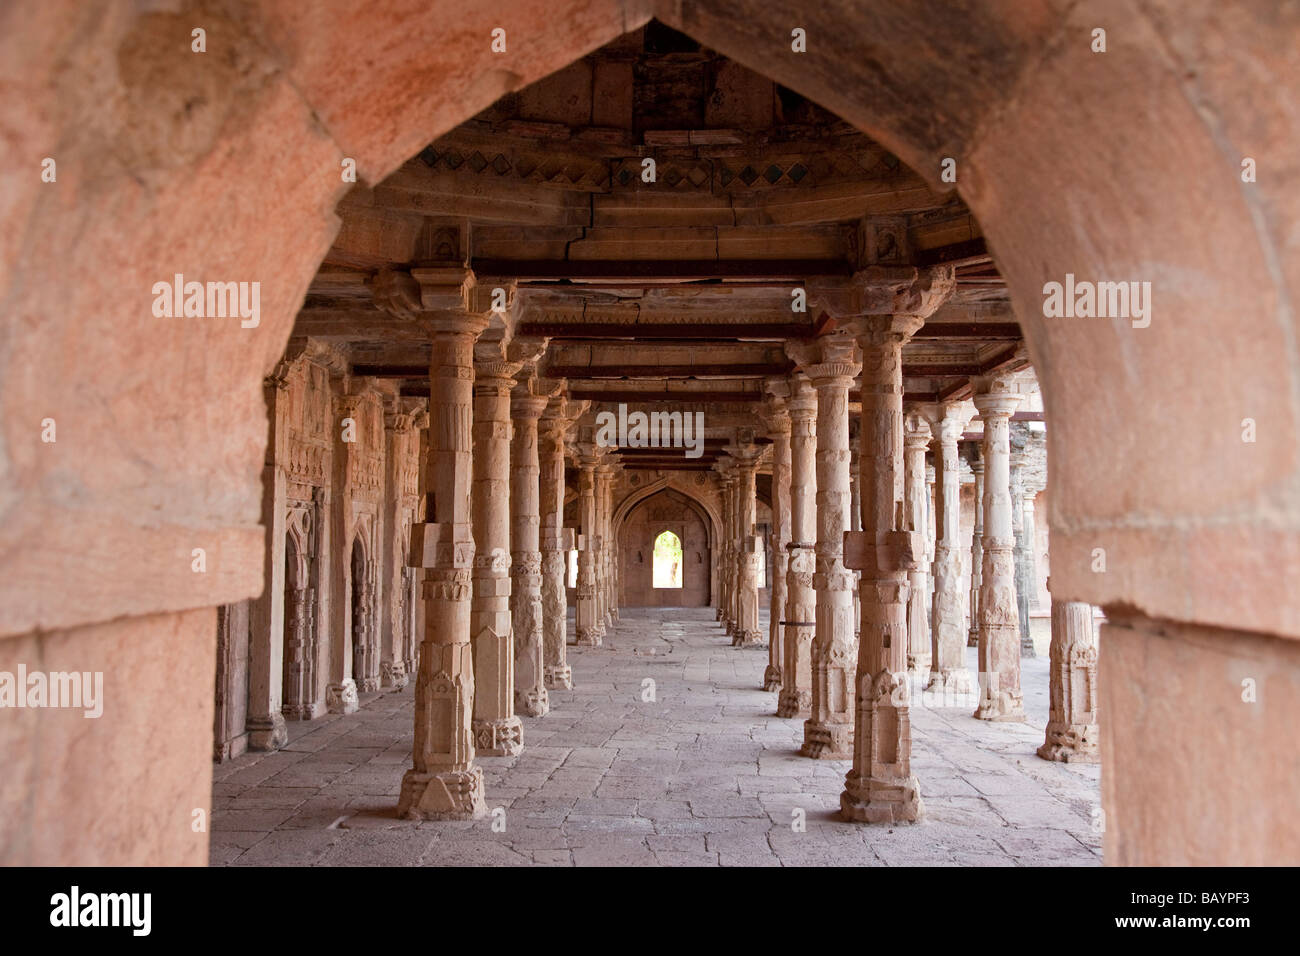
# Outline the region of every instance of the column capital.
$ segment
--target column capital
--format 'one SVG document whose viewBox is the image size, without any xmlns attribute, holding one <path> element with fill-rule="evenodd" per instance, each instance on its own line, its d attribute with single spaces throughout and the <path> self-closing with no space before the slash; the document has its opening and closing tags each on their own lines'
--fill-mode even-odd
<svg viewBox="0 0 1300 956">
<path fill-rule="evenodd" d="M 928 403 L 917 406 L 917 410 L 924 416 L 929 423 L 933 440 L 945 444 L 955 443 L 959 440 L 975 414 L 974 408 L 965 402 L 949 402 L 947 403 Z"/>
<path fill-rule="evenodd" d="M 880 314 L 849 317 L 841 321 L 841 326 L 855 336 L 862 347 L 874 346 L 878 347 L 890 344 L 904 345 L 922 326 L 925 320 L 920 316 L 905 314 Z"/>
<path fill-rule="evenodd" d="M 905 411 L 904 422 L 904 446 L 906 451 L 927 451 L 931 440 L 931 431 L 928 423 L 923 415 L 913 406 Z"/>
<path fill-rule="evenodd" d="M 1021 393 L 1014 391 L 1014 384 L 1004 379 L 988 376 L 972 377 L 971 382 L 974 392 L 972 399 L 981 419 L 987 422 L 990 418 L 997 419 L 1008 419 L 1025 397 Z"/>
<path fill-rule="evenodd" d="M 875 317 L 883 315 L 903 315 L 927 318 L 951 297 L 956 288 L 955 269 L 952 265 L 938 265 L 932 267 L 920 268 L 905 266 L 871 266 L 858 271 L 848 278 L 816 279 L 808 283 L 809 299 L 834 318 L 841 320 L 853 317 Z"/>
</svg>

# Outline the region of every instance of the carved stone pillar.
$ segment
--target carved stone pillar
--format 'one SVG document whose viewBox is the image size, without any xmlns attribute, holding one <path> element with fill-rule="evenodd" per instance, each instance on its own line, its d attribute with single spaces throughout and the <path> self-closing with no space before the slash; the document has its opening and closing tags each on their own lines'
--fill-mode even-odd
<svg viewBox="0 0 1300 956">
<path fill-rule="evenodd" d="M 974 513 L 971 552 L 971 581 L 969 603 L 969 622 L 968 647 L 978 647 L 979 639 L 979 602 L 981 587 L 982 566 L 983 512 L 983 496 L 985 467 L 979 445 L 971 444 L 970 465 L 974 478 Z"/>
<path fill-rule="evenodd" d="M 590 443 L 584 443 L 579 446 L 578 464 L 579 468 L 579 510 L 582 537 L 578 559 L 578 575 L 576 623 L 576 643 L 587 646 L 601 646 L 605 633 L 605 625 L 598 612 L 596 568 L 598 531 L 596 505 L 596 481 L 595 472 L 600 459 L 596 446 Z"/>
<path fill-rule="evenodd" d="M 767 421 L 768 433 L 773 442 L 772 473 L 772 521 L 769 566 L 770 592 L 769 617 L 769 661 L 764 673 L 763 690 L 778 691 L 782 684 L 783 644 L 783 629 L 781 621 L 786 602 L 787 588 L 786 577 L 789 559 L 787 548 L 790 538 L 791 504 L 790 474 L 791 468 L 791 422 L 786 402 L 790 389 L 784 381 L 767 386 L 774 392 Z"/>
<path fill-rule="evenodd" d="M 573 530 L 563 527 L 565 495 L 565 435 L 572 423 L 569 404 L 562 395 L 551 399 L 540 425 L 540 484 L 543 632 L 543 675 L 545 687 L 552 689 L 572 689 L 572 669 L 567 663 L 567 610 L 566 581 L 569 551 L 574 547 Z"/>
<path fill-rule="evenodd" d="M 957 444 L 971 416 L 960 404 L 928 405 L 923 410 L 929 422 L 933 440 L 931 445 L 936 463 L 935 553 L 931 637 L 932 658 L 928 688 L 944 694 L 968 694 L 973 688 L 971 676 L 965 665 L 966 631 L 962 610 L 960 570 L 960 463 Z"/>
<path fill-rule="evenodd" d="M 979 662 L 980 702 L 973 716 L 989 720 L 1024 720 L 1023 697 L 1020 686 L 1020 644 L 1016 597 L 1008 432 L 1010 416 L 1023 397 L 1010 389 L 1009 384 L 992 376 L 973 379 L 975 405 L 984 423 L 983 448 L 985 467 L 983 550 L 980 601 Z"/>
<path fill-rule="evenodd" d="M 738 480 L 733 462 L 727 458 L 714 465 L 720 476 L 722 509 L 723 535 L 720 551 L 721 613 L 720 620 L 727 635 L 734 640 L 736 622 L 735 617 L 736 583 L 736 491 Z"/>
<path fill-rule="evenodd" d="M 428 522 L 413 526 L 411 566 L 426 569 L 423 585 L 424 623 L 415 687 L 413 766 L 403 776 L 398 808 L 399 817 L 430 819 L 468 819 L 485 816 L 482 771 L 475 764 L 471 717 L 475 691 L 471 628 L 472 572 L 475 550 L 471 519 L 473 355 L 474 342 L 488 324 L 486 315 L 433 313 L 432 324 L 434 330 L 430 374 L 430 424 L 427 436 Z"/>
<path fill-rule="evenodd" d="M 282 712 L 287 719 L 312 719 L 311 699 L 310 662 L 313 649 L 313 619 L 315 611 L 315 590 L 307 587 L 289 589 L 286 611 L 285 635 L 287 668 L 284 677 L 284 688 Z"/>
<path fill-rule="evenodd" d="M 600 618 L 605 625 L 607 633 L 617 618 L 614 610 L 615 600 L 614 588 L 616 544 L 613 540 L 612 521 L 613 488 L 616 476 L 617 466 L 608 459 L 597 468 L 598 545 L 598 605 Z"/>
<path fill-rule="evenodd" d="M 1099 761 L 1099 731 L 1097 713 L 1097 640 L 1092 606 L 1086 603 L 1052 599 L 1052 633 L 1050 649 L 1049 716 L 1044 743 L 1037 752 L 1044 760 L 1095 763 Z"/>
<path fill-rule="evenodd" d="M 918 782 L 911 772 L 910 691 L 906 676 L 908 573 L 919 561 L 924 539 L 906 529 L 903 507 L 903 419 L 902 346 L 924 322 L 918 315 L 865 315 L 848 320 L 862 351 L 862 418 L 861 461 L 862 531 L 852 535 L 851 564 L 860 569 L 861 640 L 856 673 L 856 719 L 852 766 L 840 799 L 842 817 L 852 821 L 892 823 L 918 820 L 923 812 Z"/>
<path fill-rule="evenodd" d="M 381 561 L 378 568 L 383 599 L 380 603 L 380 686 L 387 689 L 401 689 L 407 685 L 409 678 L 406 666 L 407 625 L 405 576 L 409 541 L 409 524 L 415 520 L 414 509 L 418 496 L 413 470 L 410 466 L 412 446 L 418 447 L 418 435 L 414 426 L 418 408 L 406 405 L 414 399 L 395 399 L 386 404 L 384 420 L 385 434 L 385 482 L 381 529 Z"/>
<path fill-rule="evenodd" d="M 736 541 L 736 558 L 735 627 L 733 635 L 733 646 L 747 647 L 761 644 L 762 636 L 759 628 L 758 579 L 760 538 L 755 534 L 756 512 L 756 473 L 760 450 L 750 443 L 733 449 L 732 453 L 736 461 L 737 484 L 735 488 L 737 536 Z"/>
<path fill-rule="evenodd" d="M 473 626 L 476 685 L 473 725 L 477 752 L 498 756 L 518 754 L 522 748 L 522 725 L 514 710 L 514 659 L 510 605 L 510 446 L 511 442 L 510 395 L 523 362 L 506 360 L 492 344 L 476 356 L 476 380 L 474 388 L 473 527 L 477 551 L 474 561 Z"/>
<path fill-rule="evenodd" d="M 847 336 L 834 336 L 821 341 L 821 362 L 805 369 L 818 394 L 817 453 L 816 625 L 811 655 L 812 689 L 810 715 L 805 724 L 804 742 L 800 752 L 806 757 L 847 760 L 852 754 L 854 723 L 854 671 L 857 655 L 856 629 L 852 620 L 852 574 L 843 561 L 844 535 L 850 528 L 848 391 L 861 366 L 857 359 L 855 342 Z"/>
<path fill-rule="evenodd" d="M 289 741 L 282 709 L 283 669 L 285 630 L 285 558 L 287 507 L 288 381 L 281 366 L 281 374 L 268 377 L 263 384 L 269 415 L 269 433 L 263 472 L 262 523 L 266 529 L 265 564 L 266 585 L 261 596 L 250 604 L 251 623 L 247 724 L 249 750 L 276 751 Z"/>
<path fill-rule="evenodd" d="M 928 512 L 926 490 L 926 453 L 931 438 L 928 424 L 919 412 L 912 410 L 906 413 L 904 423 L 904 505 L 906 516 L 905 528 L 928 537 Z M 928 672 L 931 661 L 928 591 L 929 560 L 924 552 L 917 567 L 909 572 L 908 635 L 907 669 L 912 672 Z"/>
<path fill-rule="evenodd" d="M 535 393 L 537 381 L 531 378 L 514 389 L 510 405 L 514 434 L 511 450 L 511 622 L 514 636 L 515 708 L 517 713 L 534 717 L 544 716 L 549 710 L 549 697 L 544 679 L 542 579 L 540 538 L 539 461 L 537 438 L 539 420 L 550 401 L 550 395 Z"/>
<path fill-rule="evenodd" d="M 788 405 L 791 424 L 790 530 L 789 557 L 786 574 L 787 593 L 782 622 L 784 653 L 781 692 L 778 701 L 778 716 L 788 718 L 803 717 L 811 711 L 811 648 L 815 631 L 816 603 L 815 581 L 816 499 L 817 484 L 816 463 L 817 394 L 803 374 L 791 378 L 791 395 Z"/>
<path fill-rule="evenodd" d="M 1033 657 L 1037 655 L 1032 641 L 1030 616 L 1031 600 L 1034 589 L 1034 543 L 1026 536 L 1024 518 L 1027 493 L 1025 473 L 1028 462 L 1027 448 L 1029 435 L 1026 423 L 1017 422 L 1009 424 L 1010 466 L 1010 484 L 1013 530 L 1015 545 L 1015 580 L 1017 615 L 1022 657 Z"/>
</svg>

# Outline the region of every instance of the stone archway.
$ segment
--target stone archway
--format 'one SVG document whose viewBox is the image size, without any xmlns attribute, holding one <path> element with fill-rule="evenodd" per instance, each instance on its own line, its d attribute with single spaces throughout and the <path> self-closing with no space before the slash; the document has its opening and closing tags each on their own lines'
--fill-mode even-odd
<svg viewBox="0 0 1300 956">
<path fill-rule="evenodd" d="M 625 606 L 675 606 L 698 607 L 707 606 L 711 599 L 711 574 L 710 533 L 703 510 L 698 503 L 681 492 L 665 488 L 639 499 L 624 517 L 618 533 L 622 594 L 621 603 Z M 656 541 L 665 532 L 675 535 L 681 549 L 680 587 L 666 588 L 656 583 L 654 573 Z"/>
<path fill-rule="evenodd" d="M 214 608 L 260 593 L 264 531 L 258 520 L 266 426 L 260 383 L 281 353 L 303 291 L 334 234 L 345 159 L 375 183 L 434 137 L 488 104 L 654 16 L 839 112 L 937 184 L 941 160 L 956 159 L 957 188 L 979 218 L 1009 285 L 1044 392 L 1057 485 L 1051 498 L 1054 594 L 1106 607 L 1111 623 L 1101 649 L 1108 857 L 1116 863 L 1263 862 L 1300 847 L 1286 798 L 1300 783 L 1256 759 L 1300 720 L 1300 589 L 1283 569 L 1300 565 L 1300 359 L 1294 303 L 1300 272 L 1291 226 L 1300 218 L 1300 128 L 1287 104 L 1300 12 L 1120 2 L 1107 9 L 1108 52 L 1092 53 L 1088 9 L 1034 15 L 987 0 L 937 18 L 931 8 L 823 4 L 801 17 L 808 52 L 791 53 L 789 12 L 769 4 L 579 0 L 496 9 L 396 0 L 354 9 L 339 2 L 305 20 L 277 4 L 248 3 L 243 24 L 208 15 L 209 55 L 189 53 L 190 16 L 122 7 L 105 12 L 19 3 L 0 42 L 6 77 L 0 124 L 23 170 L 0 204 L 0 300 L 11 318 L 0 359 L 6 452 L 0 457 L 1 665 L 41 652 L 105 670 L 106 693 L 130 712 L 125 724 L 165 731 L 146 769 L 131 758 L 142 744 L 103 728 L 43 734 L 38 762 L 33 728 L 6 729 L 20 799 L 0 838 L 17 863 L 67 860 L 63 842 L 24 849 L 13 833 L 81 830 L 77 863 L 203 862 L 204 844 L 150 822 L 208 803 L 211 711 L 199 706 L 179 716 L 172 701 L 210 699 Z M 1042 318 L 1041 287 L 1066 275 L 1153 281 L 1152 325 Z M 150 318 L 150 288 L 173 275 L 263 283 L 258 325 Z M 105 766 L 130 767 L 129 779 L 63 780 L 52 795 L 37 768 L 57 763 L 99 774 Z M 130 809 L 101 827 L 91 794 L 108 788 Z M 1244 708 L 1239 684 L 1249 675 L 1270 673 L 1271 692 Z M 58 184 L 41 184 L 33 171 L 42 157 L 58 157 Z M 510 26 L 509 56 L 489 53 L 490 30 Z M 58 443 L 41 446 L 35 436 L 44 417 L 58 422 Z M 1239 176 L 1246 157 L 1264 172 L 1248 185 Z M 190 572 L 194 548 L 208 555 L 208 573 Z M 1246 418 L 1259 438 L 1242 443 Z"/>
</svg>

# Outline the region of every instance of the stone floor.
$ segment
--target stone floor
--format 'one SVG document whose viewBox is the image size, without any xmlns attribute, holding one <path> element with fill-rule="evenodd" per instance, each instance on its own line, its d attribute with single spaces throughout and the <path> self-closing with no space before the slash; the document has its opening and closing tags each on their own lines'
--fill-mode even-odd
<svg viewBox="0 0 1300 956">
<path fill-rule="evenodd" d="M 1099 767 L 1048 763 L 1036 757 L 1047 713 L 1047 659 L 1023 661 L 1028 724 L 990 724 L 972 719 L 971 706 L 913 706 L 914 770 L 920 780 L 927 819 L 918 825 L 887 827 L 846 824 L 835 815 L 847 762 L 807 760 L 796 755 L 802 722 L 774 717 L 775 695 L 758 689 L 768 650 L 731 648 L 709 609 L 627 610 L 602 648 L 569 648 L 577 688 L 553 694 L 550 716 L 524 720 L 525 752 L 514 758 L 482 758 L 490 816 L 465 824 L 397 820 L 393 809 L 412 744 L 412 691 L 367 695 L 358 714 L 290 724 L 290 744 L 278 753 L 245 755 L 215 768 L 210 862 L 225 865 L 1094 865 L 1100 863 Z"/>
</svg>

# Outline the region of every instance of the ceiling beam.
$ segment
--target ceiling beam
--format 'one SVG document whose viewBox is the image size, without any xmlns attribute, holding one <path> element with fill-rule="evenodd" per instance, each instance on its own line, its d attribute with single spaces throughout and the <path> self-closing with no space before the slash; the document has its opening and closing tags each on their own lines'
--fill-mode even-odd
<svg viewBox="0 0 1300 956">
<path fill-rule="evenodd" d="M 817 277 L 840 277 L 852 275 L 852 269 L 846 261 L 834 259 L 792 259 L 620 260 L 525 260 L 477 258 L 472 261 L 472 268 L 477 276 L 512 278 L 520 281 L 547 280 L 656 281 L 670 279 L 716 282 L 723 279 L 784 280 L 798 282 Z"/>
</svg>

